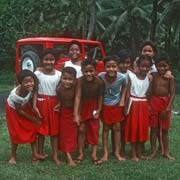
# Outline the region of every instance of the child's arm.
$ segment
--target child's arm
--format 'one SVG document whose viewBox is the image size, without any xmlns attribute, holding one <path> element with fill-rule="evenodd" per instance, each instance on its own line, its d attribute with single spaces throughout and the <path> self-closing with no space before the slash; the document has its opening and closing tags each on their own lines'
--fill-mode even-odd
<svg viewBox="0 0 180 180">
<path fill-rule="evenodd" d="M 56 89 L 56 92 L 58 103 L 59 104 L 55 105 L 54 110 L 55 111 L 59 112 L 61 105 L 60 100 L 61 102 L 60 93 L 60 84 L 59 84 Z"/>
<path fill-rule="evenodd" d="M 42 116 L 39 111 L 39 110 L 36 105 L 37 103 L 37 92 L 36 90 L 33 94 L 33 108 L 34 110 L 37 114 L 39 118 L 42 118 Z"/>
<path fill-rule="evenodd" d="M 38 117 L 33 116 L 29 114 L 24 111 L 23 112 L 22 105 L 18 103 L 14 103 L 15 105 L 16 112 L 21 116 L 25 117 L 27 120 L 31 121 L 36 124 L 39 125 L 41 124 L 41 122 Z"/>
<path fill-rule="evenodd" d="M 174 102 L 175 92 L 175 85 L 174 78 L 172 75 L 172 78 L 170 80 L 170 98 L 167 108 L 166 106 L 166 111 L 170 111 L 172 106 L 173 100 Z"/>
<path fill-rule="evenodd" d="M 119 104 L 119 106 L 124 107 L 125 105 L 125 101 L 127 88 L 126 84 L 124 84 L 123 86 L 122 84 L 121 93 L 121 98 Z"/>
<path fill-rule="evenodd" d="M 94 118 L 97 119 L 101 116 L 100 115 L 102 108 L 103 101 L 104 91 L 104 83 L 101 79 L 100 82 L 100 90 L 98 98 L 98 107 L 95 114 L 94 113 Z"/>
<path fill-rule="evenodd" d="M 124 114 L 127 115 L 129 110 L 130 97 L 130 93 L 131 83 L 130 78 L 128 78 L 128 83 L 126 89 L 125 102 Z"/>
<path fill-rule="evenodd" d="M 73 116 L 74 114 L 74 120 L 77 124 L 79 127 L 80 123 L 80 116 L 79 111 L 80 107 L 81 95 L 81 79 L 80 77 L 77 81 L 76 89 L 75 96 L 74 107 L 74 111 Z"/>
</svg>

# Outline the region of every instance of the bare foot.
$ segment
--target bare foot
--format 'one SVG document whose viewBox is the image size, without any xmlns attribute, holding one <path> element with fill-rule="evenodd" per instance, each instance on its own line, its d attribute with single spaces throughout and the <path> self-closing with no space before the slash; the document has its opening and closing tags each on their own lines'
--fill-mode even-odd
<svg viewBox="0 0 180 180">
<path fill-rule="evenodd" d="M 39 160 L 43 160 L 48 156 L 46 155 L 41 154 L 37 154 L 33 156 L 35 157 L 33 158 L 37 158 Z"/>
<path fill-rule="evenodd" d="M 16 164 L 16 158 L 15 157 L 11 157 L 9 161 L 7 162 L 10 164 Z"/>
<path fill-rule="evenodd" d="M 69 166 L 74 167 L 78 165 L 73 161 L 69 161 L 68 164 Z"/>
<path fill-rule="evenodd" d="M 58 157 L 54 157 L 53 159 L 56 165 L 58 166 L 62 163 L 61 162 Z"/>
<path fill-rule="evenodd" d="M 150 156 L 146 157 L 146 160 L 151 160 L 155 158 L 156 154 L 157 153 L 152 153 Z"/>
<path fill-rule="evenodd" d="M 123 157 L 119 155 L 121 154 L 115 154 L 115 156 L 118 161 L 122 161 L 127 160 Z"/>
<path fill-rule="evenodd" d="M 132 157 L 131 160 L 137 162 L 140 160 L 138 157 Z"/>
<path fill-rule="evenodd" d="M 171 154 L 164 154 L 163 156 L 169 160 L 174 160 L 176 159 L 172 156 L 169 155 Z"/>
<path fill-rule="evenodd" d="M 32 164 L 34 165 L 39 164 L 39 162 L 38 158 L 34 157 L 32 159 Z"/>
</svg>

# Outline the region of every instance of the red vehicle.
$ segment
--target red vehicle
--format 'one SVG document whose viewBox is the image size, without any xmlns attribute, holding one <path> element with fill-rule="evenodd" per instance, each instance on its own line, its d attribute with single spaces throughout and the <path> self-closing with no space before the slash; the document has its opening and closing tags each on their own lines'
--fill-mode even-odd
<svg viewBox="0 0 180 180">
<path fill-rule="evenodd" d="M 68 53 L 68 48 L 71 41 L 75 40 L 81 43 L 81 52 L 82 52 L 80 57 L 81 61 L 87 57 L 91 57 L 97 61 L 97 72 L 101 72 L 104 71 L 102 59 L 105 57 L 105 53 L 102 45 L 101 42 L 97 41 L 80 39 L 64 38 L 57 38 L 41 37 L 37 37 L 35 38 L 31 38 L 21 39 L 16 42 L 16 69 L 16 74 L 20 72 L 23 69 L 28 69 L 34 72 L 36 68 L 40 66 L 40 55 L 43 49 L 48 48 L 53 48 L 57 51 L 58 55 L 58 59 L 57 63 L 55 67 L 57 70 L 61 70 L 62 65 L 65 61 L 69 60 Z"/>
</svg>

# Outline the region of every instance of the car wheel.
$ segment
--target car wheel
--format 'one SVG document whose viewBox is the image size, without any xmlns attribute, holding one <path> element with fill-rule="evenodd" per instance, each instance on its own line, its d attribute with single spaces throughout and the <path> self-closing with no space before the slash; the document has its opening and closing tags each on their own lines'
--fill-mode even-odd
<svg viewBox="0 0 180 180">
<path fill-rule="evenodd" d="M 40 60 L 38 54 L 32 51 L 28 51 L 24 53 L 21 58 L 21 70 L 27 69 L 33 72 L 37 69 L 36 68 L 40 65 Z"/>
</svg>

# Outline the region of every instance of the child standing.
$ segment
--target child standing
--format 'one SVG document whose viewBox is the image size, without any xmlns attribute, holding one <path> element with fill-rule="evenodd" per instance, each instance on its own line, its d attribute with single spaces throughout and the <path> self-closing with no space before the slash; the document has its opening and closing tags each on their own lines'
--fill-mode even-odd
<svg viewBox="0 0 180 180">
<path fill-rule="evenodd" d="M 146 92 L 149 86 L 149 81 L 150 81 L 147 75 L 149 71 L 152 64 L 152 62 L 151 57 L 146 55 L 147 56 L 141 56 L 138 61 L 137 63 L 139 70 L 140 71 L 135 74 L 133 73 L 129 73 L 129 78 L 128 82 L 126 99 L 125 114 L 127 114 L 125 132 L 125 141 L 131 143 L 131 147 L 132 159 L 133 161 L 137 161 L 142 157 L 141 154 L 141 149 L 142 143 L 143 143 L 148 140 L 148 125 L 149 121 L 148 110 L 148 105 L 146 96 Z"/>
<path fill-rule="evenodd" d="M 37 81 L 35 76 L 31 71 L 27 70 L 23 70 L 18 74 L 17 78 L 19 85 L 11 91 L 11 92 L 7 100 L 6 107 L 6 117 L 8 129 L 11 141 L 11 157 L 9 161 L 10 164 L 16 164 L 16 152 L 18 145 L 19 144 L 23 144 L 30 143 L 32 148 L 32 161 L 33 163 L 37 162 L 38 159 L 44 159 L 44 156 L 37 154 L 36 139 L 37 129 L 41 122 L 38 117 L 34 114 L 32 110 L 32 106 L 30 104 L 30 100 L 32 97 L 32 92 L 34 91 L 36 84 Z"/>
<path fill-rule="evenodd" d="M 98 75 L 104 82 L 105 83 L 105 87 L 104 100 L 102 111 L 103 131 L 103 156 L 99 163 L 103 163 L 103 162 L 108 160 L 108 133 L 111 127 L 114 133 L 114 154 L 117 160 L 122 161 L 120 160 L 125 160 L 120 154 L 120 123 L 124 118 L 123 111 L 122 113 L 122 108 L 120 108 L 120 106 L 124 106 L 124 100 L 125 86 L 126 82 L 125 76 L 118 72 L 118 63 L 119 59 L 118 56 L 109 56 L 104 59 L 104 65 L 106 72 L 103 72 Z"/>
<path fill-rule="evenodd" d="M 77 41 L 74 40 L 70 43 L 69 48 L 69 54 L 70 60 L 65 62 L 63 66 L 64 67 L 73 67 L 76 71 L 76 78 L 78 78 L 82 76 L 81 67 L 81 60 L 80 62 L 79 58 L 81 54 L 81 44 Z"/>
<path fill-rule="evenodd" d="M 74 68 L 70 67 L 65 67 L 64 69 L 63 67 L 61 79 L 59 86 L 57 88 L 57 94 L 59 102 L 60 110 L 60 121 L 59 126 L 60 130 L 59 139 L 59 149 L 63 152 L 67 153 L 66 154 L 67 161 L 70 166 L 74 166 L 76 165 L 72 158 L 71 153 L 75 151 L 76 150 L 77 142 L 77 125 L 79 125 L 79 122 L 75 122 L 74 119 L 73 113 L 74 107 L 75 89 L 76 85 L 76 71 Z"/>
<path fill-rule="evenodd" d="M 148 158 L 148 159 L 152 159 L 155 157 L 156 153 L 156 140 L 159 135 L 160 138 L 161 152 L 163 156 L 167 158 L 169 160 L 174 160 L 174 157 L 170 156 L 168 148 L 169 148 L 168 132 L 170 125 L 170 123 L 171 109 L 175 94 L 174 79 L 172 75 L 168 78 L 164 76 L 169 69 L 169 67 L 168 58 L 165 56 L 161 56 L 156 59 L 156 67 L 158 72 L 157 73 L 153 75 L 153 79 L 150 85 L 149 89 L 150 103 L 151 111 L 150 122 L 151 132 L 150 136 L 151 144 L 151 154 Z"/>
<path fill-rule="evenodd" d="M 100 79 L 95 76 L 96 74 L 96 66 L 95 62 L 91 59 L 87 59 L 82 61 L 81 66 L 83 75 L 82 77 L 78 79 L 78 83 L 76 97 L 74 113 L 75 113 L 75 117 L 80 120 L 80 124 L 78 138 L 78 150 L 79 154 L 77 160 L 77 162 L 83 161 L 84 153 L 83 153 L 85 141 L 85 137 L 88 144 L 92 145 L 92 160 L 95 165 L 98 164 L 97 151 L 98 142 L 99 138 L 99 132 L 100 122 L 99 118 L 102 107 L 103 93 L 104 88 L 103 83 Z"/>
<path fill-rule="evenodd" d="M 44 50 L 41 56 L 41 63 L 42 67 L 35 71 L 35 73 L 39 81 L 38 89 L 38 93 L 34 94 L 34 99 L 33 106 L 35 110 L 39 115 L 41 119 L 42 124 L 38 132 L 39 133 L 38 140 L 38 150 L 40 154 L 43 154 L 44 138 L 44 136 L 50 136 L 51 138 L 51 144 L 53 152 L 53 159 L 58 166 L 60 163 L 58 156 L 58 139 L 59 127 L 58 122 L 59 116 L 58 112 L 54 111 L 54 108 L 56 104 L 57 106 L 56 88 L 60 80 L 61 74 L 62 73 L 54 69 L 54 65 L 55 65 L 57 59 L 54 50 L 49 48 Z"/>
</svg>

